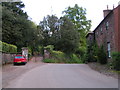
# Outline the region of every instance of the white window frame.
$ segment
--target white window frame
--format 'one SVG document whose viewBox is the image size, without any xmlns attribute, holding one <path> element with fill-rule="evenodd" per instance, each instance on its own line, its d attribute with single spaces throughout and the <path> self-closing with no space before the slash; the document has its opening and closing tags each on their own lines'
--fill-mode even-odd
<svg viewBox="0 0 120 90">
<path fill-rule="evenodd" d="M 110 59 L 111 55 L 111 45 L 109 41 L 107 44 L 107 46 L 108 56 Z"/>
</svg>

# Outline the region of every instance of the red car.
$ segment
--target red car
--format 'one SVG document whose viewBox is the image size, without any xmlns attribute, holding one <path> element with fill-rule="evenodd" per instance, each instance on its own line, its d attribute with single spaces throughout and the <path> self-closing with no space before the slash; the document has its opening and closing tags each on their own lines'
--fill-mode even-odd
<svg viewBox="0 0 120 90">
<path fill-rule="evenodd" d="M 14 65 L 19 64 L 24 64 L 24 66 L 27 62 L 26 58 L 22 55 L 16 55 L 13 62 Z"/>
</svg>

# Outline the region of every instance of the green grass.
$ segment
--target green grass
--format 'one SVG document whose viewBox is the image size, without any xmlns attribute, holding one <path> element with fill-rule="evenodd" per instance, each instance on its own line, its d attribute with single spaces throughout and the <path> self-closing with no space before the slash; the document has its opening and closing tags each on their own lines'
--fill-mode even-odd
<svg viewBox="0 0 120 90">
<path fill-rule="evenodd" d="M 44 59 L 43 62 L 48 63 L 58 63 L 53 59 Z"/>
</svg>

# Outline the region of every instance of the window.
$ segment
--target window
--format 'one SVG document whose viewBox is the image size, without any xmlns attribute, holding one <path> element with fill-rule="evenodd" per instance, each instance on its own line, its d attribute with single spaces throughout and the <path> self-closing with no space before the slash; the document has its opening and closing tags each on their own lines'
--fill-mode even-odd
<svg viewBox="0 0 120 90">
<path fill-rule="evenodd" d="M 106 30 L 108 30 L 109 26 L 109 24 L 110 23 L 106 22 Z"/>
<path fill-rule="evenodd" d="M 107 45 L 108 51 L 107 49 L 108 53 L 108 57 L 111 57 L 111 51 L 110 42 L 108 42 Z"/>
</svg>

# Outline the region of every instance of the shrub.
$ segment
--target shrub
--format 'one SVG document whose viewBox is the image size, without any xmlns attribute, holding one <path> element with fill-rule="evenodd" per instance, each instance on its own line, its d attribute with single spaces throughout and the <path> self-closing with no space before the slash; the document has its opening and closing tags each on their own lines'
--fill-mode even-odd
<svg viewBox="0 0 120 90">
<path fill-rule="evenodd" d="M 70 57 L 70 61 L 68 62 L 73 63 L 81 63 L 83 62 L 79 59 L 81 58 L 78 58 L 76 54 L 72 54 Z"/>
<path fill-rule="evenodd" d="M 0 52 L 2 52 L 2 41 L 0 41 Z"/>
<path fill-rule="evenodd" d="M 47 50 L 49 51 L 51 51 L 55 48 L 54 47 L 53 45 L 49 45 L 43 48 Z"/>
<path fill-rule="evenodd" d="M 59 51 L 52 51 L 51 54 L 52 58 L 56 60 L 57 62 L 61 63 L 66 62 L 65 54 L 63 52 Z"/>
<path fill-rule="evenodd" d="M 39 53 L 43 55 L 44 53 L 44 47 L 42 46 L 38 46 L 38 51 L 41 52 Z"/>
<path fill-rule="evenodd" d="M 29 60 L 32 55 L 32 49 L 30 47 L 26 47 L 28 48 L 28 56 Z"/>
<path fill-rule="evenodd" d="M 52 59 L 44 59 L 43 62 L 48 63 L 57 63 L 56 60 Z"/>
<path fill-rule="evenodd" d="M 98 58 L 98 62 L 101 64 L 106 64 L 107 62 L 107 56 L 104 49 L 103 45 L 99 48 L 98 52 L 98 56 L 97 54 Z"/>
<path fill-rule="evenodd" d="M 91 47 L 92 48 L 91 46 L 87 46 L 87 49 L 83 57 L 82 61 L 85 63 L 92 62 L 93 56 L 92 51 Z"/>
<path fill-rule="evenodd" d="M 120 52 L 114 52 L 113 51 L 112 56 L 113 61 L 112 62 L 114 69 L 119 70 L 120 70 Z"/>
<path fill-rule="evenodd" d="M 98 61 L 98 56 L 99 48 L 96 42 L 94 42 L 92 46 L 92 61 L 94 62 Z"/>
<path fill-rule="evenodd" d="M 3 42 L 2 43 L 2 52 L 9 52 L 9 45 L 7 43 Z"/>
<path fill-rule="evenodd" d="M 2 42 L 2 52 L 11 53 L 16 53 L 17 51 L 17 47 L 15 45 L 4 43 L 6 42 Z"/>
<path fill-rule="evenodd" d="M 17 47 L 14 45 L 9 44 L 9 52 L 12 53 L 16 53 L 17 51 Z"/>
</svg>

